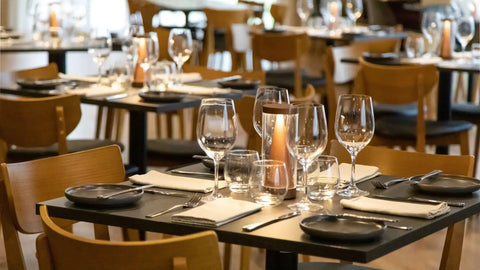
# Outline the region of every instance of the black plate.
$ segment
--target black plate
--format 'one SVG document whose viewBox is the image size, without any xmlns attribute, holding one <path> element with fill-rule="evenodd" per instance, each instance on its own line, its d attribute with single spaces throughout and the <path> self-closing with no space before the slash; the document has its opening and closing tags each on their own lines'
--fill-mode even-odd
<svg viewBox="0 0 480 270">
<path fill-rule="evenodd" d="M 383 222 L 373 221 L 368 221 L 347 217 L 339 217 L 327 215 L 316 215 L 303 219 L 300 224 L 302 230 L 313 238 L 335 241 L 357 242 L 370 241 L 380 238 L 384 233 L 386 226 Z"/>
<path fill-rule="evenodd" d="M 140 90 L 139 95 L 144 101 L 149 102 L 178 102 L 182 100 L 185 96 L 185 94 L 181 93 L 174 92 L 154 91 L 141 91 Z"/>
<path fill-rule="evenodd" d="M 449 194 L 453 195 L 466 194 L 474 192 L 480 189 L 480 180 L 474 178 L 463 176 L 444 174 L 442 174 L 435 177 L 428 178 L 418 183 L 414 182 L 422 176 L 416 176 L 412 177 L 411 182 L 412 186 L 421 191 L 430 193 L 441 194 Z"/>
<path fill-rule="evenodd" d="M 57 86 L 64 83 L 68 82 L 68 80 L 59 78 L 58 79 L 44 80 L 39 80 L 19 79 L 17 80 L 17 84 L 26 89 L 39 89 L 37 90 L 46 89 L 53 89 Z"/>
<path fill-rule="evenodd" d="M 109 207 L 118 207 L 128 205 L 134 203 L 140 199 L 143 195 L 143 190 L 138 190 L 115 196 L 108 199 L 100 199 L 96 196 L 109 194 L 131 188 L 133 187 L 128 185 L 114 184 L 92 184 L 90 185 L 85 185 L 67 188 L 65 191 L 65 197 L 71 201 L 79 204 L 92 206 Z"/>
<path fill-rule="evenodd" d="M 362 55 L 365 61 L 376 64 L 392 63 L 399 60 L 399 55 L 396 53 L 372 53 L 364 52 Z"/>
<path fill-rule="evenodd" d="M 226 87 L 236 89 L 253 89 L 257 88 L 260 84 L 261 82 L 258 80 L 238 79 L 234 80 L 222 81 L 220 81 L 217 83 L 222 87 Z"/>
<path fill-rule="evenodd" d="M 209 169 L 214 170 L 214 163 L 212 159 L 202 159 L 202 164 L 208 168 L 211 168 Z M 224 168 L 225 163 L 224 160 L 221 160 L 219 164 L 219 169 L 221 172 Z"/>
</svg>

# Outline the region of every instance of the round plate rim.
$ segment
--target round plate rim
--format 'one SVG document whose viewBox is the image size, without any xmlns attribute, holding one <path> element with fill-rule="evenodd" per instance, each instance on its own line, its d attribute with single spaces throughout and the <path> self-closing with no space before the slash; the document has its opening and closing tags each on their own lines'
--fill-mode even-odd
<svg viewBox="0 0 480 270">
<path fill-rule="evenodd" d="M 472 177 L 458 175 L 450 174 L 441 174 L 436 177 L 443 177 L 452 179 L 457 178 L 457 180 L 461 180 L 477 183 L 467 187 L 451 187 L 453 186 L 448 187 L 439 185 L 430 185 L 423 183 L 417 183 L 413 180 L 422 176 L 422 175 L 413 176 L 410 180 L 411 185 L 418 190 L 430 193 L 449 194 L 467 194 L 472 193 L 480 189 L 480 180 Z"/>
<path fill-rule="evenodd" d="M 70 192 L 77 190 L 81 188 L 92 187 L 92 188 L 99 187 L 104 187 L 113 186 L 120 189 L 128 189 L 133 187 L 130 185 L 123 184 L 101 183 L 96 184 L 88 184 L 69 187 L 65 189 L 64 193 L 66 198 L 71 201 L 77 204 L 84 205 L 102 207 L 118 207 L 127 205 L 132 204 L 141 199 L 144 193 L 143 189 L 137 190 L 131 195 L 127 197 L 124 196 L 120 197 L 113 197 L 109 199 L 103 199 L 91 198 L 76 196 Z"/>
</svg>

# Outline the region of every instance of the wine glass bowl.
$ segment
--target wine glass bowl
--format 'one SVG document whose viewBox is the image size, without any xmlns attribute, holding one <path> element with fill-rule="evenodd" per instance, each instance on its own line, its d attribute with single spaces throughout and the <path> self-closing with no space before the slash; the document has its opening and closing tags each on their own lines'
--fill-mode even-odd
<svg viewBox="0 0 480 270">
<path fill-rule="evenodd" d="M 440 40 L 441 28 L 441 17 L 439 12 L 431 10 L 423 11 L 421 25 L 421 30 L 429 45 L 427 51 L 429 55 L 433 54 L 435 52 Z"/>
<path fill-rule="evenodd" d="M 336 136 L 340 143 L 344 146 L 351 156 L 352 163 L 350 180 L 345 189 L 339 190 L 337 194 L 347 197 L 354 197 L 368 195 L 368 192 L 358 189 L 354 181 L 356 155 L 372 140 L 374 132 L 374 119 L 372 101 L 370 96 L 362 95 L 341 95 L 339 98 L 336 114 L 335 125 L 335 130 Z"/>
<path fill-rule="evenodd" d="M 279 104 L 285 103 L 289 104 L 290 102 L 288 92 L 288 90 L 284 88 L 280 88 L 271 86 L 262 86 L 257 89 L 255 101 L 254 106 L 253 121 L 253 125 L 258 135 L 262 137 L 262 117 L 263 105 L 266 104 L 278 103 Z"/>
<path fill-rule="evenodd" d="M 475 22 L 473 17 L 469 15 L 465 15 L 457 19 L 456 26 L 457 26 L 455 34 L 457 39 L 461 46 L 461 52 L 465 51 L 465 49 L 467 45 L 473 38 L 475 30 Z"/>
<path fill-rule="evenodd" d="M 233 100 L 221 98 L 209 98 L 207 99 L 203 99 L 199 110 L 197 128 L 197 140 L 200 146 L 207 156 L 213 159 L 214 163 L 214 172 L 215 176 L 214 185 L 214 190 L 207 200 L 213 200 L 222 197 L 218 190 L 218 185 L 219 163 L 229 150 L 233 148 L 237 135 L 237 120 Z"/>
<path fill-rule="evenodd" d="M 181 83 L 181 75 L 183 71 L 182 67 L 185 62 L 187 62 L 193 52 L 192 37 L 190 29 L 184 28 L 174 28 L 170 30 L 168 42 L 168 52 L 177 66 L 177 71 L 180 85 Z"/>
<path fill-rule="evenodd" d="M 347 0 L 346 3 L 346 13 L 348 17 L 353 23 L 354 27 L 356 25 L 356 21 L 360 18 L 363 12 L 363 7 L 362 0 Z"/>
<path fill-rule="evenodd" d="M 313 2 L 313 0 L 297 0 L 296 5 L 296 10 L 299 17 L 301 21 L 303 26 L 306 26 L 308 20 L 312 12 L 314 7 Z"/>
<path fill-rule="evenodd" d="M 96 29 L 98 30 L 93 31 L 91 35 L 88 47 L 88 52 L 91 56 L 94 63 L 96 63 L 98 67 L 97 82 L 100 86 L 101 82 L 101 74 L 102 68 L 109 55 L 112 50 L 112 40 L 107 30 L 100 30 Z"/>
<path fill-rule="evenodd" d="M 148 73 L 152 66 L 158 60 L 159 56 L 159 45 L 157 33 L 153 32 L 150 32 L 146 34 L 134 37 L 135 48 L 137 52 L 137 64 L 142 68 L 144 76 L 144 89 L 149 90 L 150 77 Z"/>
<path fill-rule="evenodd" d="M 311 202 L 308 198 L 307 191 L 308 168 L 313 162 L 325 149 L 328 141 L 328 136 L 326 118 L 324 107 L 323 105 L 307 104 L 300 104 L 294 106 L 298 117 L 290 117 L 287 127 L 288 130 L 287 143 L 288 150 L 294 155 L 302 167 L 302 185 L 304 190 L 302 199 L 298 202 L 290 205 L 288 207 L 296 211 L 316 211 L 322 209 L 322 206 Z"/>
</svg>

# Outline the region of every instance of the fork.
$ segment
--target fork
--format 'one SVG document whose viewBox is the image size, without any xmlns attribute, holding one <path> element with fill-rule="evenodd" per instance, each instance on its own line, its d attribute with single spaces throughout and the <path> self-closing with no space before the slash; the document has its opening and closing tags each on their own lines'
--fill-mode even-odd
<svg viewBox="0 0 480 270">
<path fill-rule="evenodd" d="M 202 198 L 202 195 L 199 193 L 195 193 L 188 201 L 182 204 L 179 204 L 172 207 L 163 211 L 146 215 L 147 218 L 153 218 L 164 214 L 177 209 L 184 208 L 192 208 L 198 206 Z"/>
<path fill-rule="evenodd" d="M 388 181 L 384 183 L 380 181 L 376 180 L 372 180 L 370 181 L 372 185 L 376 188 L 381 189 L 387 189 L 388 187 L 397 183 L 403 182 L 409 180 L 409 178 L 398 178 L 400 179 L 395 179 Z"/>
</svg>

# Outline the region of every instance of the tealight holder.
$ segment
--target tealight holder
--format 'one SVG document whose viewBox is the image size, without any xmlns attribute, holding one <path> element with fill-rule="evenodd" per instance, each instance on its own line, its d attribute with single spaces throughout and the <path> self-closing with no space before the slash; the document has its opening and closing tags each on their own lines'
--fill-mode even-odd
<svg viewBox="0 0 480 270">
<path fill-rule="evenodd" d="M 339 0 L 328 0 L 327 3 L 328 14 L 329 14 L 327 23 L 328 29 L 330 33 L 335 35 L 339 31 L 342 8 L 342 2 Z"/>
<path fill-rule="evenodd" d="M 453 51 L 455 44 L 455 21 L 449 18 L 447 18 L 442 21 L 442 24 L 440 50 L 439 54 L 441 58 L 448 59 L 452 59 L 453 57 Z"/>
<path fill-rule="evenodd" d="M 60 46 L 61 41 L 61 37 L 62 31 L 59 17 L 60 11 L 60 2 L 53 2 L 49 4 L 48 8 L 49 12 L 49 32 L 50 42 L 51 46 L 55 48 Z"/>
</svg>

